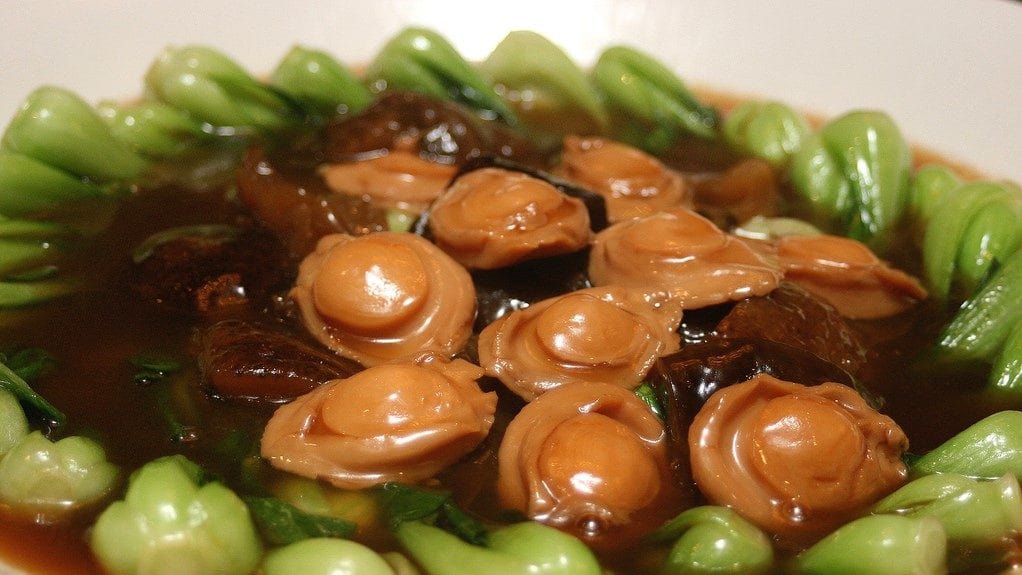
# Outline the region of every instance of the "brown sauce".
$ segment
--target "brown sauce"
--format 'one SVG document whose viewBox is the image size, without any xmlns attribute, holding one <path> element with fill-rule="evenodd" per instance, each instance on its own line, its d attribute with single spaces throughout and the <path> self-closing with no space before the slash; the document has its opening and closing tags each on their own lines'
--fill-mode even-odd
<svg viewBox="0 0 1022 575">
<path fill-rule="evenodd" d="M 63 435 L 81 434 L 99 438 L 113 463 L 128 471 L 164 454 L 182 453 L 230 483 L 238 479 L 240 462 L 223 451 L 239 433 L 257 439 L 273 407 L 213 400 L 197 383 L 197 369 L 189 351 L 195 325 L 201 320 L 134 299 L 124 285 L 130 250 L 155 230 L 182 225 L 239 222 L 247 212 L 220 190 L 198 192 L 169 188 L 146 191 L 128 199 L 111 225 L 81 259 L 78 271 L 89 287 L 64 300 L 34 309 L 8 312 L 0 330 L 0 342 L 42 348 L 58 359 L 59 367 L 35 383 L 35 388 L 69 416 Z M 913 453 L 925 452 L 989 413 L 1022 405 L 993 402 L 977 393 L 986 376 L 982 369 L 930 373 L 917 364 L 917 358 L 930 346 L 953 310 L 937 310 L 928 303 L 897 317 L 855 324 L 872 338 L 871 376 L 865 383 L 886 401 L 883 410 L 905 430 Z M 0 556 L 33 573 L 100 573 L 87 546 L 85 528 L 95 517 L 90 513 L 65 526 L 38 526 L 0 507 Z M 489 438 L 473 455 L 444 472 L 440 478 L 471 511 L 490 519 L 501 517 L 493 486 L 496 482 L 496 451 L 504 426 L 523 403 L 491 380 L 483 386 L 500 391 L 497 419 Z M 131 358 L 146 354 L 169 356 L 182 362 L 182 370 L 160 384 L 135 384 Z M 160 413 L 157 385 L 168 385 L 170 401 L 183 406 L 195 428 L 180 441 L 175 441 Z M 656 560 L 643 549 L 634 549 L 603 557 L 606 566 L 630 573 L 653 571 Z M 243 319 L 273 317 L 285 323 L 294 319 L 274 307 L 277 300 L 273 297 L 249 310 L 230 312 Z M 900 264 L 912 272 L 913 251 L 907 248 Z M 726 108 L 735 101 L 713 93 L 710 100 Z M 937 159 L 932 154 L 917 150 L 917 161 Z M 964 175 L 975 176 L 974 170 L 957 166 Z M 707 160 L 712 165 L 723 160 L 717 157 Z"/>
</svg>

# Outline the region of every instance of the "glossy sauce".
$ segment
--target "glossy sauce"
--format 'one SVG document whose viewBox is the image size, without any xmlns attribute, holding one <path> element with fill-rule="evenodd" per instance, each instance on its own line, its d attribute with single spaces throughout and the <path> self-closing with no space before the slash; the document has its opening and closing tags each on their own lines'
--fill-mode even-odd
<svg viewBox="0 0 1022 575">
<path fill-rule="evenodd" d="M 252 453 L 236 446 L 259 436 L 274 406 L 212 400 L 200 385 L 192 354 L 193 327 L 199 320 L 132 297 L 127 287 L 130 250 L 153 231 L 178 225 L 245 222 L 248 218 L 245 209 L 216 190 L 205 193 L 160 188 L 129 198 L 107 231 L 82 258 L 77 271 L 90 286 L 71 297 L 37 309 L 6 312 L 0 341 L 44 349 L 58 359 L 58 368 L 34 383 L 37 390 L 67 414 L 69 423 L 60 433 L 93 435 L 103 443 L 112 462 L 129 471 L 159 456 L 180 452 L 229 482 L 239 478 L 242 456 Z M 870 389 L 886 399 L 883 410 L 907 432 L 911 453 L 927 451 L 988 413 L 1018 405 L 995 404 L 975 392 L 986 379 L 982 368 L 931 372 L 912 366 L 953 312 L 926 303 L 896 317 L 856 323 L 871 338 Z M 15 558 L 20 566 L 38 573 L 99 573 L 86 544 L 83 527 L 94 518 L 89 513 L 70 525 L 39 527 L 0 510 L 0 555 Z M 482 387 L 499 391 L 498 413 L 490 436 L 474 454 L 441 474 L 441 482 L 454 490 L 460 503 L 482 516 L 495 519 L 502 515 L 494 490 L 496 482 L 496 449 L 506 424 L 523 403 L 492 380 Z M 163 382 L 141 385 L 133 381 L 132 357 L 154 353 L 179 359 L 184 368 Z M 295 312 L 285 302 L 284 289 L 254 307 L 227 312 L 241 319 L 274 318 L 300 335 L 302 331 Z M 641 548 L 614 552 L 604 557 L 606 566 L 639 573 L 651 560 Z M 158 407 L 170 400 L 195 424 L 175 441 Z M 914 250 L 905 248 L 895 264 L 913 274 Z M 687 157 L 705 156 L 710 169 L 727 162 L 702 149 Z M 681 170 L 692 169 L 689 161 L 674 163 Z"/>
</svg>

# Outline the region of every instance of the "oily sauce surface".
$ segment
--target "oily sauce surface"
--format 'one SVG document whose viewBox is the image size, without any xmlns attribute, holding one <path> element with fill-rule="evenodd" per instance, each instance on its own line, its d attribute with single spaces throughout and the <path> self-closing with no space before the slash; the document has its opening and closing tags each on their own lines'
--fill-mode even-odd
<svg viewBox="0 0 1022 575">
<path fill-rule="evenodd" d="M 76 271 L 87 287 L 71 297 L 36 308 L 6 312 L 0 331 L 0 343 L 44 349 L 57 359 L 57 367 L 34 384 L 37 390 L 68 415 L 68 424 L 57 436 L 80 434 L 100 439 L 113 463 L 129 471 L 157 457 L 181 452 L 233 486 L 240 482 L 242 458 L 251 453 L 274 406 L 226 402 L 212 398 L 201 387 L 191 349 L 195 326 L 209 320 L 139 300 L 128 288 L 131 250 L 155 230 L 184 225 L 245 222 L 245 209 L 221 189 L 201 192 L 164 188 L 135 195 L 126 201 L 109 227 L 82 255 Z M 883 411 L 899 423 L 911 440 L 911 452 L 925 452 L 989 413 L 1019 405 L 994 404 L 976 392 L 986 377 L 981 368 L 954 372 L 927 369 L 916 360 L 931 344 L 953 310 L 937 310 L 926 303 L 897 318 L 857 324 L 872 343 L 871 379 L 866 385 L 886 400 Z M 99 573 L 86 542 L 87 528 L 99 510 L 83 514 L 72 523 L 41 526 L 0 507 L 0 555 L 34 573 Z M 496 480 L 495 454 L 502 428 L 523 404 L 511 394 L 501 391 L 497 420 L 490 437 L 473 456 L 444 473 L 441 479 L 471 510 L 496 520 L 500 515 L 492 487 Z M 160 382 L 138 383 L 132 359 L 150 354 L 180 361 L 181 369 Z M 244 319 L 272 319 L 288 323 L 283 290 L 235 315 Z M 608 565 L 632 571 L 652 561 L 638 550 L 604 558 Z M 171 429 L 162 412 L 168 405 L 184 415 L 188 429 Z M 913 273 L 910 249 L 898 264 Z M 500 388 L 484 380 L 484 387 Z"/>
</svg>

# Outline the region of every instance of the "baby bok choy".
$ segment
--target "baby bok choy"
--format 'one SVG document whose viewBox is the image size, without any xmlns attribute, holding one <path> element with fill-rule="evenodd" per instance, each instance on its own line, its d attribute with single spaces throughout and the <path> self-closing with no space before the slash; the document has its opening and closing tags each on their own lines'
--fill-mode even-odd
<svg viewBox="0 0 1022 575">
<path fill-rule="evenodd" d="M 263 575 L 396 575 L 395 571 L 387 561 L 370 548 L 355 542 L 342 539 L 328 538 L 311 538 L 268 552 L 260 568 Z"/>
<path fill-rule="evenodd" d="M 49 440 L 39 431 L 32 431 L 15 443 L 0 460 L 0 501 L 17 511 L 41 521 L 53 521 L 102 501 L 115 487 L 119 472 L 116 466 L 107 461 L 105 451 L 98 443 L 86 437 L 70 436 L 55 442 Z"/>
<path fill-rule="evenodd" d="M 591 71 L 591 81 L 601 95 L 609 112 L 633 120 L 626 131 L 615 135 L 620 139 L 654 153 L 666 150 L 684 133 L 707 139 L 716 139 L 719 125 L 719 114 L 716 109 L 701 103 L 680 78 L 664 65 L 647 54 L 627 46 L 613 46 L 603 52 Z"/>
<path fill-rule="evenodd" d="M 778 167 L 785 165 L 789 159 L 801 146 L 810 133 L 810 128 L 804 117 L 787 104 L 776 101 L 748 101 L 741 104 L 726 117 L 723 126 L 724 139 L 731 147 L 747 155 L 764 159 Z"/>
<path fill-rule="evenodd" d="M 22 405 L 28 406 L 48 420 L 51 425 L 64 423 L 64 415 L 31 389 L 18 371 L 29 377 L 37 367 L 39 354 L 21 353 L 8 358 L 14 369 L 0 362 L 0 502 L 16 512 L 39 521 L 58 521 L 99 503 L 114 489 L 119 475 L 118 469 L 107 461 L 104 449 L 92 439 L 78 436 L 65 437 L 54 443 L 39 431 L 32 431 Z M 35 358 L 26 363 L 25 357 Z"/>
<path fill-rule="evenodd" d="M 323 51 L 296 45 L 285 55 L 272 74 L 271 83 L 277 88 L 322 116 L 328 118 L 338 114 L 359 112 L 372 102 L 373 96 L 360 80 L 332 56 Z"/>
<path fill-rule="evenodd" d="M 530 31 L 515 31 L 508 34 L 495 48 L 480 66 L 480 70 L 511 104 L 531 138 L 544 148 L 555 149 L 567 134 L 600 134 L 606 131 L 609 120 L 601 102 L 582 69 L 559 47 L 543 36 Z"/>
<path fill-rule="evenodd" d="M 225 575 L 245 575 L 253 572 L 258 565 L 262 554 L 262 545 L 246 506 L 231 490 L 217 482 L 202 483 L 202 470 L 182 455 L 173 455 L 152 461 L 132 474 L 124 499 L 113 503 L 101 513 L 93 528 L 90 541 L 92 550 L 104 568 L 111 574 L 194 573 Z"/>
<path fill-rule="evenodd" d="M 897 126 L 886 114 L 876 111 L 853 111 L 830 121 L 817 133 L 809 137 L 791 157 L 789 173 L 796 191 L 818 217 L 828 221 L 846 235 L 877 247 L 884 247 L 905 211 L 907 205 L 912 157 L 910 148 Z"/>
<path fill-rule="evenodd" d="M 663 575 L 737 574 L 754 575 L 767 572 L 773 567 L 774 559 L 772 543 L 762 531 L 729 508 L 713 506 L 701 506 L 686 510 L 649 536 L 652 542 L 673 541 L 672 546 L 661 568 Z"/>
<path fill-rule="evenodd" d="M 428 29 L 411 27 L 405 29 L 386 43 L 366 70 L 366 80 L 374 91 L 393 90 L 403 90 L 419 92 L 438 99 L 453 100 L 492 118 L 499 118 L 512 125 L 517 125 L 516 116 L 479 72 L 468 63 L 444 37 Z"/>
<path fill-rule="evenodd" d="M 938 519 L 927 516 L 913 517 L 893 515 L 870 515 L 855 520 L 841 527 L 796 557 L 793 572 L 805 575 L 940 575 L 946 572 L 947 541 L 943 527 Z"/>
<path fill-rule="evenodd" d="M 28 96 L 6 129 L 0 142 L 0 307 L 20 306 L 64 295 L 75 288 L 70 282 L 56 276 L 70 248 L 80 243 L 80 236 L 95 229 L 108 214 L 116 189 L 140 176 L 146 167 L 145 160 L 116 138 L 98 114 L 78 96 L 61 88 L 41 87 Z"/>
<path fill-rule="evenodd" d="M 230 58 L 218 51 L 204 46 L 190 45 L 179 47 L 169 47 L 153 62 L 145 77 L 147 99 L 161 102 L 185 112 L 193 118 L 217 127 L 231 127 L 239 130 L 250 129 L 266 133 L 278 132 L 295 126 L 303 120 L 300 107 L 292 98 L 280 90 L 257 80 Z"/>
<path fill-rule="evenodd" d="M 391 483 L 381 488 L 393 532 L 405 551 L 430 575 L 451 575 L 470 573 L 478 575 L 553 574 L 572 575 L 600 575 L 602 571 L 597 560 L 586 545 L 574 537 L 556 529 L 534 522 L 523 522 L 488 530 L 455 506 L 448 494 Z"/>
<path fill-rule="evenodd" d="M 1022 394 L 1022 309 L 1022 249 L 1007 257 L 1003 264 L 993 270 L 985 282 L 962 306 L 943 331 L 937 343 L 935 353 L 939 359 L 954 361 L 977 361 L 994 364 L 987 387 L 992 393 L 1016 396 Z"/>
<path fill-rule="evenodd" d="M 1002 563 L 1013 547 L 1013 538 L 1022 533 L 1022 497 L 1018 481 L 1014 475 L 1009 473 L 996 480 L 978 480 L 952 473 L 942 473 L 923 476 L 902 487 L 876 504 L 873 513 L 891 513 L 904 516 L 933 517 L 940 521 L 946 533 L 952 572 L 957 572 Z"/>
<path fill-rule="evenodd" d="M 995 479 L 1007 474 L 1012 474 L 1017 478 L 1022 478 L 1022 412 L 1009 410 L 995 413 L 975 423 L 918 459 L 912 465 L 913 474 L 952 473 L 974 478 Z"/>
<path fill-rule="evenodd" d="M 995 262 L 1002 262 L 1015 252 L 1022 241 L 1022 190 L 1010 182 L 982 181 L 963 183 L 948 168 L 938 167 L 923 168 L 914 178 L 911 189 L 913 215 L 924 231 L 922 244 L 924 271 L 931 293 L 940 300 L 947 300 L 952 294 L 952 288 L 959 287 L 966 296 L 971 295 L 988 275 Z"/>
</svg>

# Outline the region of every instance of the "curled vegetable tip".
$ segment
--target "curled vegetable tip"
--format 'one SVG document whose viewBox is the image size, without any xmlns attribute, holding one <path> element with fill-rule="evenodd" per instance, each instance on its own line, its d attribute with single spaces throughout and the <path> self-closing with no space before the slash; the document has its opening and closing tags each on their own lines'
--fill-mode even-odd
<svg viewBox="0 0 1022 575">
<path fill-rule="evenodd" d="M 114 136 L 110 128 L 93 108 L 77 95 L 65 89 L 46 85 L 37 89 L 28 96 L 12 119 L 3 136 L 2 147 L 4 152 L 23 155 L 35 160 L 43 166 L 25 167 L 25 161 L 16 165 L 23 169 L 42 174 L 42 167 L 49 166 L 79 179 L 84 178 L 97 183 L 136 181 L 148 165 L 146 161 Z M 63 194 L 90 196 L 98 193 L 83 183 L 77 186 L 62 185 Z M 61 180 L 58 173 L 46 175 L 51 180 Z M 0 172 L 0 182 L 13 178 Z M 5 165 L 4 172 L 12 167 Z"/>
<path fill-rule="evenodd" d="M 794 563 L 796 573 L 807 575 L 937 575 L 946 573 L 947 540 L 940 521 L 932 517 L 906 517 L 894 515 L 870 515 L 855 520 L 841 527 L 796 557 Z"/>
<path fill-rule="evenodd" d="M 480 66 L 480 70 L 514 106 L 519 118 L 530 128 L 529 132 L 544 140 L 541 144 L 557 145 L 565 135 L 604 133 L 610 119 L 582 69 L 559 47 L 542 35 L 528 31 L 513 31 L 502 40 Z"/>
<path fill-rule="evenodd" d="M 44 521 L 58 519 L 65 514 L 87 507 L 103 499 L 114 487 L 119 473 L 117 467 L 108 462 L 103 448 L 93 440 L 73 435 L 53 443 L 38 431 L 33 431 L 19 440 L 0 461 L 0 502 L 18 510 L 23 510 Z"/>
<path fill-rule="evenodd" d="M 338 114 L 359 112 L 368 106 L 373 100 L 372 94 L 351 72 L 332 56 L 323 51 L 295 45 L 284 57 L 271 75 L 271 83 L 279 89 L 323 116 L 330 117 Z"/>
<path fill-rule="evenodd" d="M 147 102 L 124 104 L 117 102 L 101 102 L 97 107 L 98 114 L 106 122 L 115 138 L 124 143 L 135 152 L 147 158 L 160 159 L 178 158 L 215 139 L 217 133 L 213 126 L 194 118 L 184 111 L 161 102 Z"/>
<path fill-rule="evenodd" d="M 592 552 L 579 540 L 554 528 L 533 522 L 516 523 L 490 532 L 485 546 L 471 544 L 440 528 L 417 521 L 409 521 L 399 525 L 394 532 L 406 551 L 431 575 L 455 575 L 465 573 L 484 575 L 542 574 L 547 575 L 600 575 L 602 570 Z"/>
<path fill-rule="evenodd" d="M 352 541 L 341 539 L 323 537 L 307 539 L 270 551 L 265 558 L 260 572 L 264 575 L 342 575 L 347 574 L 370 575 L 394 575 L 394 571 L 385 559 L 368 547 Z"/>
<path fill-rule="evenodd" d="M 481 74 L 469 64 L 445 38 L 433 31 L 422 28 L 411 27 L 405 29 L 387 42 L 367 69 L 365 77 L 374 91 L 393 90 L 405 90 L 423 93 L 434 98 L 452 100 L 474 109 L 492 118 L 499 118 L 511 125 L 517 125 L 518 121 L 515 115 Z"/>
<path fill-rule="evenodd" d="M 613 46 L 603 52 L 591 72 L 591 80 L 601 94 L 608 109 L 615 109 L 641 123 L 633 135 L 622 135 L 626 141 L 652 152 L 662 151 L 674 143 L 681 134 L 686 133 L 709 139 L 716 138 L 719 119 L 718 110 L 700 103 L 680 78 L 665 66 L 647 54 L 626 46 Z"/>
<path fill-rule="evenodd" d="M 952 570 L 957 571 L 999 562 L 1010 549 L 1009 540 L 1022 531 L 1022 497 L 1018 481 L 1014 475 L 1007 474 L 993 481 L 977 480 L 953 473 L 939 473 L 924 476 L 909 483 L 877 503 L 873 509 L 873 513 L 885 513 L 918 517 L 927 516 L 939 519 L 944 528 L 949 548 L 962 550 L 962 553 L 950 553 Z"/>
<path fill-rule="evenodd" d="M 922 249 L 925 275 L 933 295 L 940 300 L 947 299 L 956 280 L 961 284 L 967 294 L 971 294 L 987 275 L 995 261 L 1003 261 L 1016 251 L 1022 239 L 1022 190 L 1008 182 L 981 181 L 961 185 L 952 189 L 944 195 L 938 207 L 933 208 L 932 215 L 926 223 Z"/>
<path fill-rule="evenodd" d="M 204 46 L 167 47 L 150 67 L 145 76 L 146 93 L 148 97 L 183 111 L 198 120 L 219 128 L 232 128 L 244 132 L 247 128 L 263 132 L 277 132 L 295 125 L 302 119 L 298 106 L 290 97 L 278 89 L 258 81 L 239 65 L 224 54 Z"/>
<path fill-rule="evenodd" d="M 722 131 L 726 143 L 733 148 L 745 154 L 764 159 L 776 166 L 784 165 L 792 154 L 800 148 L 804 139 L 810 134 L 810 128 L 804 117 L 787 104 L 776 101 L 748 101 L 741 104 L 725 118 Z"/>
<path fill-rule="evenodd" d="M 95 555 L 106 571 L 115 575 L 156 572 L 171 566 L 176 573 L 214 573 L 222 575 L 241 575 L 253 572 L 260 562 L 262 546 L 245 504 L 228 488 L 217 482 L 201 484 L 202 470 L 182 455 L 173 455 L 149 462 L 131 476 L 124 500 L 114 502 L 100 514 L 92 531 L 90 544 Z"/>
<path fill-rule="evenodd" d="M 912 474 L 954 473 L 976 478 L 994 479 L 1010 473 L 1017 478 L 1022 477 L 1022 411 L 1007 410 L 995 413 L 975 423 L 915 461 L 911 468 Z"/>
<path fill-rule="evenodd" d="M 4 363 L 0 361 L 0 392 L 5 391 L 11 394 L 22 403 L 31 406 L 55 425 L 60 426 L 66 422 L 66 416 L 37 392 L 33 390 L 26 380 L 17 372 Z M 2 288 L 0 288 L 0 300 L 2 300 Z"/>
<path fill-rule="evenodd" d="M 650 535 L 650 541 L 675 541 L 660 570 L 666 575 L 675 574 L 695 575 L 702 574 L 725 574 L 729 573 L 754 575 L 767 572 L 773 564 L 773 550 L 771 541 L 762 531 L 729 508 L 717 506 L 701 506 L 686 510 Z"/>
<path fill-rule="evenodd" d="M 1006 349 L 1005 345 L 1012 333 L 1022 321 L 1022 249 L 1008 257 L 1000 266 L 993 270 L 990 276 L 979 289 L 966 300 L 942 332 L 936 346 L 937 357 L 949 358 L 957 361 L 974 360 L 990 362 Z"/>
<path fill-rule="evenodd" d="M 886 114 L 876 111 L 854 111 L 830 121 L 817 133 L 808 137 L 799 150 L 792 155 L 789 167 L 789 174 L 796 190 L 818 214 L 835 222 L 846 235 L 874 246 L 883 246 L 904 212 L 907 201 L 912 158 L 910 149 L 897 126 Z"/>
</svg>

